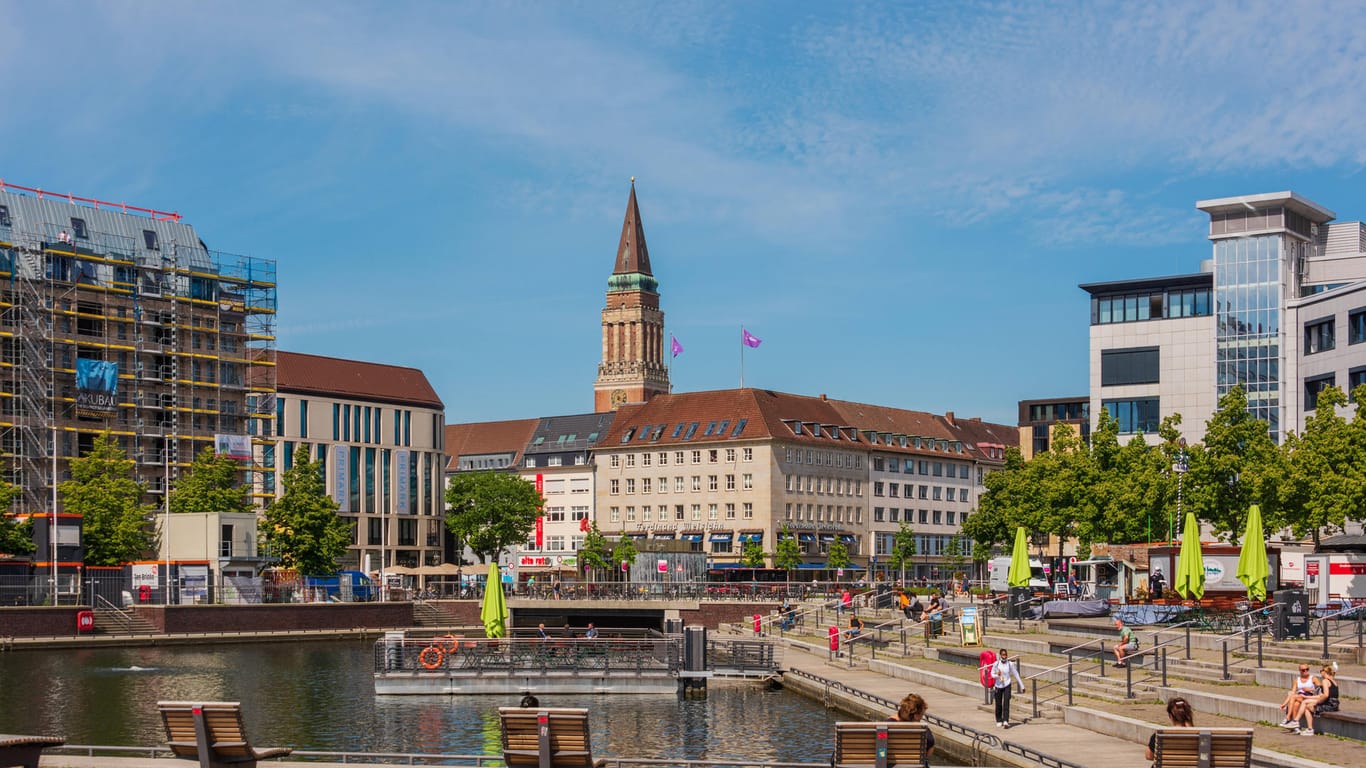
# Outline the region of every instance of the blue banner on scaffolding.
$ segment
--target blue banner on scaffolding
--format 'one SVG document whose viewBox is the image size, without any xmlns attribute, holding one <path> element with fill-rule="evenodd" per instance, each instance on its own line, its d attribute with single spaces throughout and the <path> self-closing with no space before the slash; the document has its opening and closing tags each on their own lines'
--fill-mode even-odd
<svg viewBox="0 0 1366 768">
<path fill-rule="evenodd" d="M 117 411 L 118 403 L 117 393 L 118 371 L 117 363 L 77 357 L 76 376 L 77 392 L 76 405 L 78 414 L 85 416 L 105 417 Z"/>
</svg>

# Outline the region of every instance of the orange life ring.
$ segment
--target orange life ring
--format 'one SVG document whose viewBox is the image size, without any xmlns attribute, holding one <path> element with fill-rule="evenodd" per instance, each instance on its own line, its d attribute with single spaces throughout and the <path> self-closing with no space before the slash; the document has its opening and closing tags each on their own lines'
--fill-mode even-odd
<svg viewBox="0 0 1366 768">
<path fill-rule="evenodd" d="M 433 641 L 444 641 L 445 649 L 448 652 L 452 652 L 456 650 L 459 644 L 460 637 L 450 633 L 435 637 Z"/>
<path fill-rule="evenodd" d="M 422 667 L 429 670 L 435 669 L 441 666 L 445 658 L 445 651 L 440 647 L 436 645 L 432 645 L 423 649 L 419 655 L 418 660 Z"/>
</svg>

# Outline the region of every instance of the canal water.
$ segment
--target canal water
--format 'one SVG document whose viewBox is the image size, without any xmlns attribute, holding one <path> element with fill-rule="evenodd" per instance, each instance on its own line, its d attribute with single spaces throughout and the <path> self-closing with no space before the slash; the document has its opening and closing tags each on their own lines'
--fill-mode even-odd
<svg viewBox="0 0 1366 768">
<path fill-rule="evenodd" d="M 64 734 L 69 744 L 148 746 L 164 743 L 165 735 L 155 708 L 157 700 L 241 700 L 249 732 L 256 744 L 328 751 L 499 754 L 497 707 L 515 705 L 517 697 L 375 696 L 372 677 L 373 644 L 368 641 L 325 642 L 0 652 L 0 733 Z M 834 723 L 841 716 L 802 696 L 746 683 L 713 683 L 706 700 L 683 700 L 673 695 L 548 695 L 541 698 L 543 706 L 589 708 L 594 751 L 603 755 L 718 760 L 824 761 L 832 752 Z"/>
</svg>

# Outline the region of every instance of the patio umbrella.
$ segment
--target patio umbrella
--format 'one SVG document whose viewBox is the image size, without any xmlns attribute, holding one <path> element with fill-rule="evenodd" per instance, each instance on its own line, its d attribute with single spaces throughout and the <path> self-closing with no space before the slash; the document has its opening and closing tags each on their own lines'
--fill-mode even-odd
<svg viewBox="0 0 1366 768">
<path fill-rule="evenodd" d="M 1176 591 L 1187 599 L 1198 600 L 1204 596 L 1205 573 L 1199 535 L 1199 528 L 1194 513 L 1187 513 L 1184 528 L 1173 587 Z"/>
<path fill-rule="evenodd" d="M 1237 578 L 1247 586 L 1249 599 L 1261 601 L 1266 599 L 1266 584 L 1269 574 L 1262 520 L 1259 505 L 1253 504 L 1250 508 L 1237 568 Z"/>
<path fill-rule="evenodd" d="M 1031 571 L 1029 563 L 1026 535 L 1022 526 L 1017 527 L 1007 579 L 1008 585 L 1012 587 L 1028 587 L 1031 579 Z"/>
<path fill-rule="evenodd" d="M 490 638 L 500 638 L 506 636 L 506 616 L 507 612 L 506 603 L 499 579 L 496 562 L 489 564 L 489 574 L 481 608 L 481 618 L 486 632 L 486 636 Z"/>
</svg>

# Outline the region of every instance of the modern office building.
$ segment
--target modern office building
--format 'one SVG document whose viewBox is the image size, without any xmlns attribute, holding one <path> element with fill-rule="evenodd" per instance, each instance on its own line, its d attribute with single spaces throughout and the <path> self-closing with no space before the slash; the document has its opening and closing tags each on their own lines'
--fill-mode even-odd
<svg viewBox="0 0 1366 768">
<path fill-rule="evenodd" d="M 393 565 L 412 567 L 442 564 L 445 514 L 443 468 L 446 464 L 444 406 L 422 372 L 413 368 L 279 351 L 275 395 L 268 395 L 270 403 L 258 402 L 253 427 L 257 440 L 255 492 L 267 502 L 285 491 L 277 475 L 291 467 L 301 453 L 325 464 L 328 493 L 339 505 L 339 514 L 353 525 L 352 543 L 341 567 L 374 572 Z"/>
<path fill-rule="evenodd" d="M 1124 434 L 1143 434 L 1154 442 L 1161 419 L 1178 411 L 1183 416 L 1182 433 L 1188 441 L 1199 441 L 1220 397 L 1236 385 L 1246 390 L 1250 413 L 1270 423 L 1272 435 L 1279 441 L 1287 430 L 1301 430 L 1318 389 L 1331 383 L 1344 388 L 1361 381 L 1366 362 L 1366 328 L 1354 329 L 1366 323 L 1366 231 L 1360 222 L 1335 222 L 1331 211 L 1290 191 L 1200 201 L 1196 207 L 1209 215 L 1212 255 L 1196 274 L 1082 285 L 1091 296 L 1091 419 L 1094 426 L 1102 407 L 1116 416 Z M 1338 342 L 1343 329 L 1347 344 Z"/>
<path fill-rule="evenodd" d="M 255 396 L 274 393 L 276 288 L 274 262 L 211 250 L 180 214 L 28 189 L 0 182 L 0 268 L 6 278 L 1 289 L 0 441 L 6 479 L 22 489 L 10 512 L 36 519 L 37 568 L 50 568 L 54 549 L 61 568 L 74 574 L 81 561 L 80 518 L 63 514 L 55 485 L 69 477 L 69 460 L 87 452 L 100 432 L 110 431 L 135 462 L 135 477 L 149 489 L 149 502 L 160 506 L 167 488 L 200 450 L 215 445 L 215 435 L 245 436 Z M 55 541 L 48 534 L 54 511 L 59 513 Z"/>
<path fill-rule="evenodd" d="M 1054 428 L 1060 424 L 1067 424 L 1075 430 L 1083 441 L 1090 441 L 1090 421 L 1089 416 L 1090 404 L 1088 396 L 1023 400 L 1018 403 L 1018 428 L 1020 432 L 1020 450 L 1025 461 L 1038 454 L 1048 452 L 1052 444 Z"/>
</svg>

